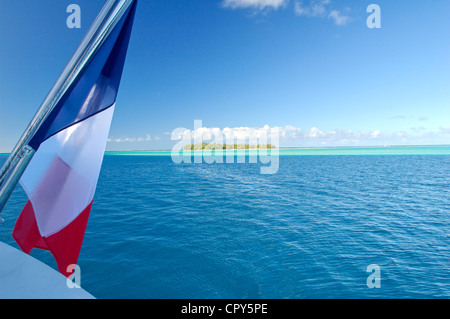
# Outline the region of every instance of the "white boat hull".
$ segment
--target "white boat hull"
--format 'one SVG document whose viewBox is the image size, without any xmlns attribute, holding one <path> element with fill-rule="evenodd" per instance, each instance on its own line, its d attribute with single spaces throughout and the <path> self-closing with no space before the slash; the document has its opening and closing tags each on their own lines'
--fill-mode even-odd
<svg viewBox="0 0 450 319">
<path fill-rule="evenodd" d="M 52 268 L 32 257 L 10 246 L 0 242 L 0 299 L 95 299 L 93 296 L 81 288 L 69 288 L 67 284 L 67 278 Z"/>
</svg>

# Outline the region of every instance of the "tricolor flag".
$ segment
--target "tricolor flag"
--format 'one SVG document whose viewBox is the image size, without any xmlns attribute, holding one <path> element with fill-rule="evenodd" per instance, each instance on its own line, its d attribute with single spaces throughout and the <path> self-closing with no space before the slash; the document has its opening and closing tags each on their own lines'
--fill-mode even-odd
<svg viewBox="0 0 450 319">
<path fill-rule="evenodd" d="M 24 252 L 30 253 L 33 248 L 49 250 L 55 258 L 60 272 L 67 276 L 72 274 L 67 272 L 67 266 L 77 263 L 88 220 L 101 167 L 120 82 L 134 18 L 137 1 L 134 1 L 130 6 L 73 84 L 67 91 L 33 137 L 29 144 L 36 152 L 20 181 L 28 197 L 28 201 L 16 222 L 13 232 L 13 237 Z"/>
</svg>

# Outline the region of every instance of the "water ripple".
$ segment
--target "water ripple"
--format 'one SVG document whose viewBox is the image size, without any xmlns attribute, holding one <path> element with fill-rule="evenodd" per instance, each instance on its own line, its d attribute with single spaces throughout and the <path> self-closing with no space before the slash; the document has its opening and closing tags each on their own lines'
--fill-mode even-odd
<svg viewBox="0 0 450 319">
<path fill-rule="evenodd" d="M 292 156 L 280 158 L 280 170 L 274 175 L 260 175 L 258 164 L 175 164 L 167 157 L 125 156 L 106 156 L 79 262 L 83 270 L 83 286 L 98 298 L 444 298 L 450 297 L 449 247 L 450 175 L 450 156 Z M 2 215 L 7 222 L 0 230 L 0 239 L 11 243 L 10 231 L 26 199 L 24 192 L 18 188 Z M 381 289 L 369 289 L 366 284 L 368 267 L 371 263 L 381 266 Z M 51 263 L 51 256 L 38 256 Z"/>
</svg>

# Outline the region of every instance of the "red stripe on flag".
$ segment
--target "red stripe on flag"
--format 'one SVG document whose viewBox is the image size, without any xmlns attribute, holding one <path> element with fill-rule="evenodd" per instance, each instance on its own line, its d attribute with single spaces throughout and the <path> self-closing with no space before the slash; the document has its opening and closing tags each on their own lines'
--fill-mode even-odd
<svg viewBox="0 0 450 319">
<path fill-rule="evenodd" d="M 67 272 L 67 267 L 72 264 L 76 264 L 78 259 L 90 213 L 92 203 L 74 220 L 64 228 L 58 232 L 48 237 L 42 237 L 39 231 L 36 220 L 34 211 L 30 200 L 24 208 L 15 225 L 12 235 L 20 247 L 25 253 L 29 254 L 33 248 L 38 248 L 47 250 L 51 252 L 57 262 L 58 270 L 67 277 L 72 274 Z"/>
<path fill-rule="evenodd" d="M 78 259 L 82 244 L 92 205 L 92 201 L 91 204 L 74 220 L 67 226 L 60 231 L 44 239 L 49 249 L 55 258 L 58 265 L 58 270 L 64 275 L 69 277 L 72 273 L 67 273 L 67 267 L 72 264 L 76 264 Z"/>
<path fill-rule="evenodd" d="M 28 201 L 16 222 L 12 235 L 15 240 L 19 246 L 25 253 L 29 254 L 32 250 L 34 248 L 48 249 L 48 248 L 39 231 L 36 220 L 34 211 L 32 205 L 30 201 Z"/>
</svg>

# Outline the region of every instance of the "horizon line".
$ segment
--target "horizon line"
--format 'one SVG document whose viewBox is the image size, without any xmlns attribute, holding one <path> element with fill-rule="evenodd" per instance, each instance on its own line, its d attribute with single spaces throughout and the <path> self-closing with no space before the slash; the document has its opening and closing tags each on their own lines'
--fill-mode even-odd
<svg viewBox="0 0 450 319">
<path fill-rule="evenodd" d="M 431 145 L 427 144 L 422 145 L 418 144 L 419 145 L 388 145 L 366 146 L 325 146 L 317 147 L 319 146 L 303 147 L 294 147 L 296 146 L 288 147 L 282 147 L 276 148 L 273 150 L 301 149 L 305 150 L 318 149 L 351 149 L 351 148 L 355 149 L 360 148 L 358 149 L 365 148 L 383 148 L 406 147 L 450 147 L 450 144 L 435 144 Z M 155 150 L 106 150 L 105 153 L 110 153 L 131 152 L 171 152 L 171 149 L 157 149 Z M 235 150 L 259 150 L 257 149 L 232 149 Z M 177 152 L 188 151 L 193 151 L 191 150 L 180 150 Z M 196 151 L 205 151 L 203 150 L 193 150 Z M 271 149 L 266 149 L 269 150 Z"/>
<path fill-rule="evenodd" d="M 406 147 L 450 147 L 450 144 L 418 144 L 416 145 L 386 145 L 364 146 L 322 146 L 300 147 L 291 146 L 285 147 L 276 148 L 273 150 L 294 149 L 300 149 L 307 150 L 318 149 L 316 150 L 323 149 L 351 149 L 374 148 L 383 148 Z M 109 153 L 134 152 L 138 153 L 139 152 L 171 152 L 171 149 L 158 149 L 156 150 L 105 150 L 104 154 Z M 10 153 L 6 153 L 0 152 L 0 156 L 10 155 Z M 238 150 L 247 150 L 245 149 L 237 149 Z M 197 151 L 204 151 L 202 150 L 194 150 Z M 250 149 L 253 150 L 259 150 L 257 149 Z M 184 150 L 178 150 L 181 151 L 186 151 Z M 192 151 L 191 149 L 187 151 Z M 236 149 L 233 149 L 234 152 Z"/>
</svg>

